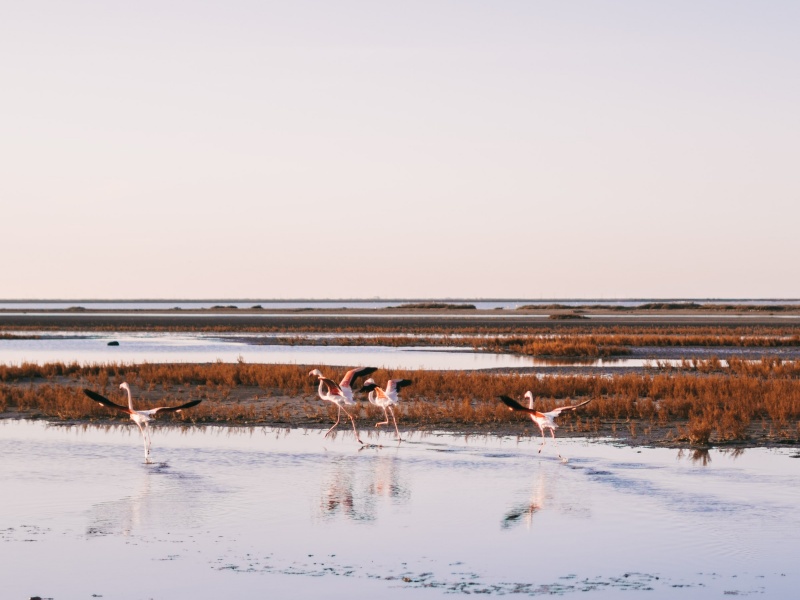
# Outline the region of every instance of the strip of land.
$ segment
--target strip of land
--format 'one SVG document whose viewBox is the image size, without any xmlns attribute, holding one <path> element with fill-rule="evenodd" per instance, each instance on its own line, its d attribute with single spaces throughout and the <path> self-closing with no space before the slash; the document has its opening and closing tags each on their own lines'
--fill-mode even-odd
<svg viewBox="0 0 800 600">
<path fill-rule="evenodd" d="M 751 446 L 800 445 L 800 361 L 765 360 L 755 363 L 742 361 L 723 368 L 718 361 L 699 362 L 688 369 L 679 368 L 615 375 L 569 375 L 542 378 L 536 374 L 436 371 L 376 371 L 376 381 L 392 378 L 411 378 L 415 384 L 403 390 L 398 416 L 402 429 L 455 431 L 469 434 L 538 435 L 538 431 L 526 417 L 508 411 L 497 399 L 501 393 L 520 398 L 529 389 L 537 398 L 536 409 L 543 410 L 591 398 L 592 402 L 579 412 L 562 416 L 560 435 L 611 437 L 633 444 L 680 446 L 736 445 Z M 117 386 L 124 380 L 131 384 L 142 409 L 202 399 L 204 403 L 174 418 L 173 423 L 208 423 L 238 426 L 326 427 L 334 421 L 336 408 L 317 399 L 315 380 L 307 374 L 312 366 L 213 363 L 201 365 L 24 365 L 20 367 L 0 367 L 0 418 L 43 418 L 71 423 L 112 422 L 116 417 L 87 398 L 81 390 L 87 387 L 118 401 L 124 401 Z M 360 406 L 354 410 L 362 427 L 372 427 L 384 414 L 367 403 L 362 393 Z M 324 369 L 336 378 L 335 369 Z"/>
<path fill-rule="evenodd" d="M 398 417 L 402 429 L 458 431 L 467 434 L 540 435 L 528 418 L 510 412 L 496 399 L 501 393 L 520 398 L 529 389 L 535 394 L 539 411 L 590 398 L 592 402 L 578 413 L 562 417 L 559 436 L 611 437 L 626 443 L 701 447 L 711 445 L 757 446 L 800 445 L 800 307 L 789 306 L 779 309 L 746 307 L 630 310 L 612 314 L 602 308 L 501 311 L 423 308 L 323 311 L 210 310 L 206 311 L 0 311 L 0 341 L 51 332 L 124 331 L 202 331 L 227 336 L 248 332 L 247 343 L 320 343 L 307 334 L 335 334 L 336 344 L 408 345 L 410 333 L 416 346 L 462 346 L 485 352 L 512 353 L 559 360 L 558 365 L 471 372 L 379 370 L 375 379 L 408 378 L 415 384 L 403 390 Z M 118 383 L 128 380 L 145 407 L 203 399 L 203 403 L 168 423 L 210 423 L 235 426 L 329 427 L 337 409 L 317 399 L 315 381 L 307 372 L 318 365 L 213 364 L 197 365 L 85 365 L 71 364 L 0 366 L 0 418 L 42 418 L 71 423 L 112 423 L 115 417 L 83 396 L 82 388 L 91 388 L 111 398 L 119 397 Z M 562 360 L 599 358 L 642 358 L 651 361 L 647 366 L 623 369 L 564 365 Z M 363 400 L 356 410 L 361 427 L 372 427 L 384 414 Z M 323 369 L 335 379 L 350 365 Z M 550 318 L 561 313 L 579 318 Z"/>
</svg>

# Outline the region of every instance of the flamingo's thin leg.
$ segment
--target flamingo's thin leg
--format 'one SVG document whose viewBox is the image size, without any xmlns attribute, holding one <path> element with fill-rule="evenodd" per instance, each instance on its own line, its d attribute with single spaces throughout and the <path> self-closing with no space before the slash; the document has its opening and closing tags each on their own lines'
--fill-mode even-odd
<svg viewBox="0 0 800 600">
<path fill-rule="evenodd" d="M 375 424 L 376 427 L 380 426 L 384 424 L 388 424 L 389 422 L 389 420 L 386 407 L 383 407 L 384 412 L 386 420 Z"/>
<path fill-rule="evenodd" d="M 362 444 L 363 445 L 364 443 L 360 438 L 358 433 L 354 419 L 350 413 L 343 408 L 342 409 L 345 413 L 350 419 L 352 423 L 354 431 L 355 436 L 358 442 Z"/>
<path fill-rule="evenodd" d="M 335 427 L 339 424 L 342 407 L 338 405 L 337 406 L 338 410 L 337 415 L 337 419 L 333 426 L 327 431 L 324 437 L 327 437 Z"/>
<path fill-rule="evenodd" d="M 558 446 L 557 441 L 554 434 L 554 430 L 552 428 L 551 430 L 551 434 L 553 441 L 557 454 L 560 459 L 564 460 L 560 453 L 560 450 Z"/>
<path fill-rule="evenodd" d="M 142 436 L 144 451 L 145 462 L 149 462 L 149 450 L 148 437 L 144 427 L 136 420 L 136 424 L 139 429 Z"/>
<path fill-rule="evenodd" d="M 399 431 L 394 413 L 391 407 L 387 407 L 392 416 L 392 420 L 393 420 L 396 431 L 398 441 L 401 437 Z M 388 418 L 387 416 L 387 420 L 388 422 Z"/>
</svg>

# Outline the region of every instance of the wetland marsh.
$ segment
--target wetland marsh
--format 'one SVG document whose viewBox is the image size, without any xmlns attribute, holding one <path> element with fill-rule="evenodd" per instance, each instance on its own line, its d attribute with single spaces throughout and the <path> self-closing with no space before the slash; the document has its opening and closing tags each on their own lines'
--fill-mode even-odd
<svg viewBox="0 0 800 600">
<path fill-rule="evenodd" d="M 799 583 L 791 562 L 800 550 L 798 443 L 800 432 L 800 325 L 767 314 L 719 317 L 688 314 L 679 325 L 660 316 L 551 320 L 546 316 L 488 320 L 478 311 L 471 317 L 435 314 L 392 316 L 313 315 L 301 317 L 156 316 L 122 313 L 0 316 L 0 475 L 5 483 L 0 506 L 0 559 L 14 566 L 3 585 L 13 597 L 74 598 L 176 598 L 257 597 L 267 592 L 336 598 L 367 594 L 392 598 L 468 594 L 613 598 L 624 592 L 648 598 L 790 595 Z M 357 364 L 377 366 L 376 379 L 411 378 L 415 383 L 402 391 L 398 419 L 404 442 L 373 426 L 382 414 L 364 401 L 356 411 L 364 448 L 346 426 L 324 439 L 336 411 L 318 399 L 309 368 L 318 367 L 336 377 Z M 151 464 L 142 464 L 139 430 L 86 399 L 81 389 L 92 388 L 118 400 L 120 382 L 128 380 L 141 407 L 204 400 L 190 411 L 155 424 Z M 561 420 L 557 444 L 568 462 L 559 461 L 550 442 L 538 454 L 540 438 L 529 419 L 509 412 L 496 400 L 498 393 L 519 397 L 530 388 L 543 410 L 586 398 L 593 402 Z"/>
</svg>

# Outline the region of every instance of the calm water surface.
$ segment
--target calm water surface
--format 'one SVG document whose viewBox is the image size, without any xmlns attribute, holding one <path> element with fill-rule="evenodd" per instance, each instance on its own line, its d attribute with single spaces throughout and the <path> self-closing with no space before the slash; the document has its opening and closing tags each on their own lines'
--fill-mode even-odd
<svg viewBox="0 0 800 600">
<path fill-rule="evenodd" d="M 309 346 L 263 345 L 246 342 L 247 336 L 236 335 L 234 340 L 220 335 L 160 333 L 142 333 L 75 335 L 37 332 L 45 336 L 41 339 L 0 339 L 0 364 L 17 365 L 21 363 L 76 362 L 83 364 L 116 362 L 135 363 L 206 363 L 218 361 L 232 363 L 241 360 L 250 363 L 287 364 L 309 364 L 335 366 L 350 365 L 371 365 L 394 369 L 468 370 L 481 369 L 568 366 L 637 367 L 655 363 L 644 359 L 634 359 L 574 361 L 557 361 L 505 354 L 481 353 L 467 349 L 442 347 L 436 348 L 368 346 Z M 108 341 L 119 341 L 120 346 L 108 346 Z"/>
<path fill-rule="evenodd" d="M 795 563 L 800 551 L 800 465 L 795 451 L 756 449 L 737 456 L 716 451 L 697 456 L 665 449 L 634 449 L 584 440 L 561 440 L 560 451 L 571 460 L 560 463 L 549 446 L 537 455 L 538 440 L 444 435 L 412 435 L 400 445 L 387 436 L 369 438 L 377 446 L 360 450 L 351 433 L 325 440 L 320 431 L 205 428 L 159 428 L 153 433 L 153 464 L 144 465 L 137 430 L 127 425 L 107 429 L 49 426 L 40 422 L 8 421 L 0 424 L 0 481 L 0 559 L 5 597 L 102 598 L 262 598 L 278 592 L 298 597 L 354 598 L 363 595 L 394 598 L 436 597 L 469 594 L 611 598 L 623 597 L 692 598 L 758 594 L 768 597 L 793 597 L 800 582 Z"/>
</svg>

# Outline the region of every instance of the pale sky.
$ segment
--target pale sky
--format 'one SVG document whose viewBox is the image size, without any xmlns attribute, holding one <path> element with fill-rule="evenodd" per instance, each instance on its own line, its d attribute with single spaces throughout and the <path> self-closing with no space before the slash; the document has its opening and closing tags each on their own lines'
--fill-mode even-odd
<svg viewBox="0 0 800 600">
<path fill-rule="evenodd" d="M 792 1 L 440 1 L 201 1 L 81 2 L 8 0 L 0 5 L 0 201 L 1 298 L 588 297 L 800 297 L 800 3 Z"/>
</svg>

